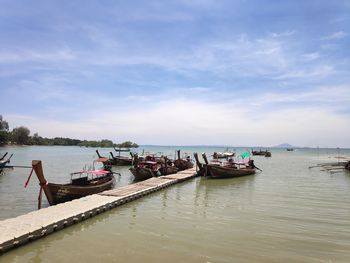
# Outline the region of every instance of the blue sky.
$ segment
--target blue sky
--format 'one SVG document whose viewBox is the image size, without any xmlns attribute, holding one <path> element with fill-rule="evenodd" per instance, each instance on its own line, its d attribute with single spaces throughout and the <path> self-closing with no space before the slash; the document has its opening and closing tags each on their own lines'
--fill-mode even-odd
<svg viewBox="0 0 350 263">
<path fill-rule="evenodd" d="M 116 141 L 131 140 L 141 144 L 192 145 L 198 144 L 215 145 L 263 145 L 270 146 L 285 142 L 302 146 L 350 147 L 350 1 L 210 1 L 29 1 L 0 1 L 0 85 L 1 97 L 0 112 L 12 128 L 24 125 L 43 136 L 50 137 L 60 136 L 84 139 L 109 139 Z"/>
</svg>

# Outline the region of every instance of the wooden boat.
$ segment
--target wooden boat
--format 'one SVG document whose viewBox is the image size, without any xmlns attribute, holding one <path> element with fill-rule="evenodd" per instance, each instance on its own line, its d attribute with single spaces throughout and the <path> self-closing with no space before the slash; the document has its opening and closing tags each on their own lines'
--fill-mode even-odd
<svg viewBox="0 0 350 263">
<path fill-rule="evenodd" d="M 286 151 L 294 151 L 294 148 L 286 148 Z"/>
<path fill-rule="evenodd" d="M 251 155 L 260 156 L 265 156 L 268 151 L 266 150 L 264 151 L 260 149 L 261 150 L 256 150 L 252 149 L 251 153 L 253 154 Z"/>
<path fill-rule="evenodd" d="M 249 168 L 242 168 L 238 169 L 231 166 L 224 166 L 210 165 L 211 164 L 207 165 L 207 170 L 205 176 L 208 176 L 212 178 L 228 178 L 246 176 L 255 174 L 255 169 Z"/>
<path fill-rule="evenodd" d="M 110 154 L 112 158 L 111 158 L 113 165 L 122 166 L 128 166 L 132 165 L 132 159 L 124 156 L 114 156 L 112 152 L 110 152 Z"/>
<path fill-rule="evenodd" d="M 163 157 L 161 157 L 161 168 L 160 166 L 159 170 L 162 176 L 163 175 L 168 175 L 177 173 L 178 169 L 173 163 L 171 160 L 170 160 L 165 156 Z"/>
<path fill-rule="evenodd" d="M 246 176 L 255 174 L 257 166 L 255 167 L 253 159 L 246 163 L 244 162 L 232 162 L 226 163 L 222 165 L 216 163 L 212 164 L 209 163 L 205 154 L 201 154 L 205 162 L 204 164 L 200 164 L 197 153 L 196 152 L 195 157 L 197 164 L 200 169 L 200 174 L 211 178 L 228 178 Z M 239 166 L 244 165 L 243 169 Z"/>
<path fill-rule="evenodd" d="M 180 150 L 177 151 L 178 158 L 174 162 L 175 167 L 177 167 L 179 171 L 180 171 L 192 168 L 194 165 L 192 161 L 191 160 L 190 156 L 188 156 L 184 159 L 181 159 L 180 154 Z"/>
<path fill-rule="evenodd" d="M 235 156 L 235 152 L 232 152 L 228 150 L 228 149 L 227 147 L 226 151 L 221 153 L 222 152 L 214 152 L 213 154 L 213 158 L 216 159 L 227 159 Z"/>
<path fill-rule="evenodd" d="M 98 154 L 98 159 L 95 161 L 103 163 L 104 166 L 109 166 L 114 164 L 114 159 L 112 159 L 105 157 L 101 156 L 98 150 L 96 150 L 97 156 Z"/>
<path fill-rule="evenodd" d="M 4 159 L 8 153 L 7 151 L 1 158 L 0 156 L 0 161 L 4 160 Z"/>
<path fill-rule="evenodd" d="M 5 160 L 5 158 L 8 153 L 7 152 L 1 157 L 0 162 L 0 169 L 5 168 L 6 168 L 6 166 L 9 162 L 10 164 L 11 157 L 12 159 L 13 154 L 11 154 L 9 158 Z"/>
<path fill-rule="evenodd" d="M 116 156 L 114 156 L 113 153 L 110 153 L 114 161 L 114 165 L 123 166 L 127 166 L 132 165 L 132 153 L 131 153 L 129 148 L 115 148 L 114 146 L 114 150 L 119 154 Z M 122 156 L 121 154 L 122 152 L 126 152 L 130 153 L 131 157 L 131 158 L 127 156 Z"/>
<path fill-rule="evenodd" d="M 134 167 L 133 167 L 129 169 L 132 174 L 133 174 L 136 181 L 140 181 L 148 179 L 157 176 L 161 175 L 160 170 L 159 172 L 160 165 L 159 163 L 155 161 L 147 160 L 140 161 L 137 154 L 136 155 L 135 153 L 133 163 L 134 161 Z"/>
<path fill-rule="evenodd" d="M 71 175 L 71 182 L 67 184 L 62 184 L 50 183 L 45 179 L 42 167 L 42 164 L 40 160 L 32 160 L 32 166 L 39 180 L 41 188 L 39 197 L 41 194 L 41 190 L 44 190 L 44 192 L 50 205 L 61 203 L 93 194 L 96 194 L 112 188 L 115 182 L 114 176 L 112 172 L 104 170 L 84 171 L 73 173 Z M 41 200 L 39 206 L 39 209 L 41 205 Z"/>
<path fill-rule="evenodd" d="M 264 156 L 267 157 L 271 157 L 272 155 L 270 151 L 266 151 Z"/>
<path fill-rule="evenodd" d="M 350 161 L 348 161 L 345 165 L 345 169 L 349 171 L 350 171 Z"/>
</svg>

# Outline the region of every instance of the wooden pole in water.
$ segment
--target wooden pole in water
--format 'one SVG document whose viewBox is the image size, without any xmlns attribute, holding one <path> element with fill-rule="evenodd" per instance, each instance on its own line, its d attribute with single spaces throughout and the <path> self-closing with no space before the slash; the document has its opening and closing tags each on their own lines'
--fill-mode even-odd
<svg viewBox="0 0 350 263">
<path fill-rule="evenodd" d="M 180 150 L 177 150 L 178 159 L 180 159 Z"/>
<path fill-rule="evenodd" d="M 40 183 L 40 185 L 44 191 L 45 194 L 50 205 L 53 205 L 54 203 L 51 193 L 47 185 L 47 181 L 44 176 L 41 160 L 33 160 L 32 162 L 32 166 L 37 176 Z"/>
</svg>

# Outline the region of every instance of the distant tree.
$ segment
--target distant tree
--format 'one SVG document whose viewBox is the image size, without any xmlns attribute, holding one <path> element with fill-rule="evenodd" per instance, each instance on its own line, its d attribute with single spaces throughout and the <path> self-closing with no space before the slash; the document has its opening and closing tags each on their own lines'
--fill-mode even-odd
<svg viewBox="0 0 350 263">
<path fill-rule="evenodd" d="M 38 133 L 33 133 L 35 134 L 31 137 L 30 137 L 29 141 L 31 145 L 45 145 L 45 139 L 38 135 Z"/>
<path fill-rule="evenodd" d="M 0 131 L 7 131 L 9 130 L 9 126 L 7 121 L 3 120 L 3 118 L 1 114 L 0 117 Z"/>
<path fill-rule="evenodd" d="M 125 142 L 115 145 L 120 148 L 138 148 L 139 146 L 139 145 L 130 141 L 125 141 Z"/>
<path fill-rule="evenodd" d="M 9 132 L 5 130 L 0 130 L 0 145 L 6 144 L 9 140 Z"/>
<path fill-rule="evenodd" d="M 103 139 L 105 140 L 101 140 L 100 145 L 100 147 L 113 147 L 114 144 L 113 143 L 111 140 Z"/>
<path fill-rule="evenodd" d="M 28 144 L 29 142 L 29 138 L 30 130 L 27 128 L 23 126 L 19 127 L 17 127 L 13 129 L 11 135 L 13 143 L 14 142 L 18 144 Z"/>
<path fill-rule="evenodd" d="M 78 145 L 80 146 L 89 147 L 113 147 L 114 145 L 114 144 L 111 140 L 103 139 L 105 140 L 97 141 L 89 141 L 85 140 L 83 141 L 79 141 Z"/>
</svg>

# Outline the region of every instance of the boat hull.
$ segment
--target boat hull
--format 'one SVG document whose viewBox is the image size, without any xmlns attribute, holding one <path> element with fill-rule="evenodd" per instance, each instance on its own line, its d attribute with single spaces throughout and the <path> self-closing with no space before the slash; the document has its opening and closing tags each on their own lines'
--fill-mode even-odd
<svg viewBox="0 0 350 263">
<path fill-rule="evenodd" d="M 153 172 L 150 168 L 140 167 L 133 168 L 135 167 L 129 169 L 134 176 L 136 181 L 140 181 L 148 179 L 153 177 L 156 176 L 155 172 Z"/>
<path fill-rule="evenodd" d="M 53 204 L 56 204 L 65 202 L 80 198 L 85 196 L 99 193 L 112 188 L 114 184 L 115 180 L 114 175 L 109 175 L 104 177 L 97 180 L 93 180 L 88 184 L 84 186 L 75 185 L 69 184 L 62 184 L 48 183 L 47 186 L 52 196 L 53 200 Z"/>
<path fill-rule="evenodd" d="M 194 164 L 192 162 L 182 159 L 178 159 L 174 161 L 174 166 L 178 168 L 178 171 L 180 171 L 188 169 L 193 168 Z"/>
<path fill-rule="evenodd" d="M 212 178 L 229 178 L 246 176 L 255 174 L 255 169 L 248 168 L 240 169 L 230 168 L 213 165 L 208 164 L 210 165 L 205 165 L 205 175 Z"/>
<path fill-rule="evenodd" d="M 177 173 L 178 170 L 179 169 L 174 166 L 166 166 L 168 167 L 163 167 L 159 169 L 159 170 L 162 176 L 163 175 L 168 175 Z"/>
<path fill-rule="evenodd" d="M 132 164 L 132 159 L 130 158 L 124 158 L 114 157 L 114 160 L 113 165 L 122 166 L 131 166 Z"/>
</svg>

